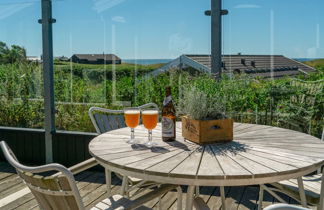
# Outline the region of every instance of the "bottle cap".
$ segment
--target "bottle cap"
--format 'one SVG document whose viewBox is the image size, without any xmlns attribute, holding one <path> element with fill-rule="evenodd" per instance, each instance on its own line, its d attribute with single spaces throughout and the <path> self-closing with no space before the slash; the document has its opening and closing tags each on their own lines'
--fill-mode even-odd
<svg viewBox="0 0 324 210">
<path fill-rule="evenodd" d="M 172 87 L 168 86 L 164 89 L 166 89 L 166 95 L 171 95 L 171 88 Z"/>
</svg>

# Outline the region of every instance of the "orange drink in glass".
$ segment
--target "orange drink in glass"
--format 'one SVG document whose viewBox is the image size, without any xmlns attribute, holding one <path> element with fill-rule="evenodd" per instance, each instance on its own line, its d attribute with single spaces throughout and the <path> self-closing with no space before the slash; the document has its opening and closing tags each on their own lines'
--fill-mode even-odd
<svg viewBox="0 0 324 210">
<path fill-rule="evenodd" d="M 145 144 L 149 147 L 151 147 L 157 144 L 153 142 L 152 141 L 152 130 L 157 126 L 158 120 L 158 109 L 144 109 L 146 110 L 142 110 L 142 120 L 145 128 L 148 129 L 149 136 L 148 137 L 148 142 Z"/>
<path fill-rule="evenodd" d="M 125 121 L 126 125 L 130 128 L 134 128 L 138 126 L 139 125 L 140 115 L 140 111 L 138 110 L 128 110 L 124 112 Z"/>
<path fill-rule="evenodd" d="M 132 144 L 137 143 L 137 142 L 135 138 L 134 129 L 139 125 L 140 117 L 140 109 L 138 108 L 125 108 L 124 111 L 124 116 L 126 125 L 130 128 L 131 128 L 131 136 L 129 140 L 126 142 Z"/>
</svg>

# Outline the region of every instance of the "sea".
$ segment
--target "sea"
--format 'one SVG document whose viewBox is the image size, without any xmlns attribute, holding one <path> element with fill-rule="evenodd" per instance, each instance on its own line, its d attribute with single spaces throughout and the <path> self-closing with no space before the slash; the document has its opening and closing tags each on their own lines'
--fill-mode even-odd
<svg viewBox="0 0 324 210">
<path fill-rule="evenodd" d="M 138 64 L 143 65 L 150 65 L 155 64 L 168 63 L 172 61 L 174 59 L 125 59 L 121 61 L 124 63 Z"/>
<path fill-rule="evenodd" d="M 300 62 L 304 62 L 314 60 L 318 58 L 292 58 L 295 60 Z"/>
</svg>

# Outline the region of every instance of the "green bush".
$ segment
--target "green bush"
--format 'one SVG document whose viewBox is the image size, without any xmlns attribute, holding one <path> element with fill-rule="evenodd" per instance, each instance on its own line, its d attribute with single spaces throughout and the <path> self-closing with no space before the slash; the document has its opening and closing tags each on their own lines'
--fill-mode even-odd
<svg viewBox="0 0 324 210">
<path fill-rule="evenodd" d="M 104 69 L 102 65 L 94 65 L 74 64 L 71 69 L 68 63 L 62 63 L 55 66 L 55 97 L 57 113 L 56 120 L 57 129 L 67 130 L 90 131 L 94 130 L 87 113 L 90 106 L 100 106 L 108 108 L 122 108 L 113 103 L 116 101 L 128 101 L 132 106 L 136 106 L 151 102 L 157 103 L 161 108 L 166 86 L 171 86 L 175 105 L 179 104 L 184 92 L 192 86 L 204 92 L 211 98 L 222 98 L 225 105 L 226 115 L 232 117 L 237 121 L 251 123 L 259 123 L 290 128 L 307 132 L 311 131 L 313 135 L 319 136 L 324 122 L 323 109 L 324 100 L 323 87 L 316 92 L 316 97 L 309 93 L 312 89 L 311 86 L 295 86 L 292 81 L 304 80 L 309 81 L 324 80 L 323 67 L 319 67 L 319 72 L 312 74 L 307 77 L 301 75 L 298 79 L 286 78 L 274 80 L 263 80 L 258 78 L 252 79 L 243 75 L 234 79 L 224 77 L 221 81 L 217 82 L 208 75 L 195 72 L 191 73 L 175 70 L 152 77 L 144 76 L 158 66 L 137 66 L 129 64 L 116 65 L 116 70 L 114 75 L 110 64 Z M 43 88 L 42 69 L 38 64 L 9 64 L 0 66 L 0 125 L 9 126 L 43 128 Z M 300 104 L 292 103 L 292 98 L 299 98 L 304 96 L 317 98 L 312 106 L 306 103 Z M 288 122 L 293 122 L 299 126 L 291 127 Z"/>
</svg>

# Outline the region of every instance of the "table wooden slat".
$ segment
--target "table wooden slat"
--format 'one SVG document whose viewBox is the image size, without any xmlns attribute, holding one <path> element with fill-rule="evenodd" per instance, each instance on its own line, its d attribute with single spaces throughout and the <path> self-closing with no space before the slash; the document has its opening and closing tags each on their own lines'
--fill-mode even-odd
<svg viewBox="0 0 324 210">
<path fill-rule="evenodd" d="M 103 165 L 109 168 L 113 171 L 138 178 L 165 183 L 176 184 L 210 186 L 230 186 L 245 185 L 275 182 L 282 180 L 295 178 L 302 175 L 309 173 L 315 170 L 324 163 L 324 143 L 312 136 L 287 129 L 261 125 L 238 123 L 234 123 L 234 141 L 227 143 L 222 143 L 206 145 L 201 146 L 184 139 L 181 134 L 181 122 L 176 123 L 177 133 L 176 141 L 168 143 L 162 141 L 161 134 L 161 124 L 158 124 L 157 128 L 153 130 L 153 141 L 157 143 L 157 147 L 149 148 L 145 146 L 148 134 L 146 129 L 141 125 L 135 129 L 135 136 L 140 142 L 134 146 L 126 143 L 130 133 L 130 128 L 125 128 L 117 129 L 98 136 L 91 141 L 89 145 L 89 152 Z"/>
</svg>

